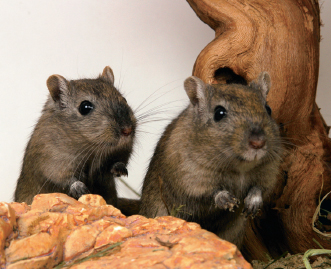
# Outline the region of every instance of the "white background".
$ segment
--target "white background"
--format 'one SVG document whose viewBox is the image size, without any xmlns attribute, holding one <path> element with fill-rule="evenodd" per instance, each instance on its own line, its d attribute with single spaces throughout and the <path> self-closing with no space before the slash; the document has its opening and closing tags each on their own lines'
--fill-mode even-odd
<svg viewBox="0 0 331 269">
<path fill-rule="evenodd" d="M 163 111 L 157 115 L 165 121 L 142 125 L 138 135 L 134 154 L 130 161 L 128 183 L 139 192 L 143 178 L 155 145 L 164 127 L 188 102 L 182 86 L 184 79 L 191 75 L 193 65 L 199 53 L 214 38 L 214 32 L 197 17 L 186 1 L 172 0 L 163 1 L 157 0 L 97 0 L 47 0 L 11 1 L 0 0 L 0 144 L 0 201 L 11 201 L 20 169 L 24 151 L 27 142 L 40 113 L 47 96 L 46 79 L 53 74 L 59 74 L 69 79 L 90 78 L 96 77 L 106 65 L 112 66 L 115 76 L 115 83 L 134 109 L 151 94 L 155 93 L 148 101 L 145 111 L 164 103 L 169 111 Z M 322 19 L 325 25 L 322 29 L 320 76 L 317 97 L 317 102 L 328 124 L 331 124 L 330 92 L 331 32 L 331 0 L 325 0 L 322 9 Z M 137 197 L 120 184 L 119 189 L 120 196 Z"/>
</svg>

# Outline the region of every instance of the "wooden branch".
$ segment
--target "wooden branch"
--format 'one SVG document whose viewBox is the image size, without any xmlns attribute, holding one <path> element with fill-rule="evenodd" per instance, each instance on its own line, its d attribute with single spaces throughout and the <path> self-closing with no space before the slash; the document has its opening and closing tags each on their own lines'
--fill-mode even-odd
<svg viewBox="0 0 331 269">
<path fill-rule="evenodd" d="M 318 202 L 319 195 L 327 193 L 331 188 L 330 164 L 331 144 L 328 134 L 329 129 L 326 125 L 315 102 L 319 65 L 320 19 L 319 5 L 317 0 L 269 0 L 187 0 L 200 19 L 215 30 L 215 39 L 206 46 L 197 58 L 193 71 L 194 75 L 209 83 L 224 83 L 229 69 L 248 82 L 256 78 L 260 72 L 266 71 L 271 75 L 272 87 L 268 96 L 268 102 L 273 111 L 273 116 L 282 127 L 282 133 L 285 138 L 287 150 L 279 179 L 279 184 L 273 197 L 274 209 L 270 211 L 261 219 L 251 223 L 246 235 L 245 254 L 248 259 L 265 259 L 265 251 L 268 250 L 271 255 L 276 256 L 287 250 L 293 253 L 303 252 L 317 246 L 311 239 L 316 238 L 325 248 L 331 248 L 330 243 L 320 239 L 311 227 L 312 217 Z M 322 188 L 322 178 L 325 182 Z"/>
</svg>

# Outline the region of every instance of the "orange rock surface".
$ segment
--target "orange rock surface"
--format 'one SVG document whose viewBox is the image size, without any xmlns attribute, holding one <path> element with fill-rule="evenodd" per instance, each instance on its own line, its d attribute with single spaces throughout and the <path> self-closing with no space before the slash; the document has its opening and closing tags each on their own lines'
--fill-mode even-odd
<svg viewBox="0 0 331 269">
<path fill-rule="evenodd" d="M 21 203 L 0 203 L 0 268 L 26 268 L 64 268 L 69 266 L 73 269 L 94 268 L 251 268 L 234 245 L 219 238 L 215 235 L 203 229 L 196 223 L 190 223 L 171 216 L 148 219 L 138 215 L 126 217 L 117 209 L 110 205 L 106 204 L 102 197 L 95 195 L 84 195 L 78 201 L 62 193 L 36 195 L 31 206 Z"/>
</svg>

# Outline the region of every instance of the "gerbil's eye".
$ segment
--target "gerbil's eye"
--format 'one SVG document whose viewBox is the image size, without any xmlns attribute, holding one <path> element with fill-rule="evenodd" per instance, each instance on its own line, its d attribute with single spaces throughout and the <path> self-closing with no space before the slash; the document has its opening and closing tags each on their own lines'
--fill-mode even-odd
<svg viewBox="0 0 331 269">
<path fill-rule="evenodd" d="M 83 101 L 80 105 L 79 107 L 79 111 L 81 115 L 86 115 L 90 113 L 94 108 L 94 106 L 91 102 L 87 101 Z"/>
<path fill-rule="evenodd" d="M 272 111 L 270 107 L 266 104 L 265 107 L 266 110 L 269 115 L 271 115 Z"/>
<path fill-rule="evenodd" d="M 215 108 L 214 119 L 217 123 L 219 121 L 227 115 L 227 113 L 226 109 L 222 106 L 218 106 Z"/>
</svg>

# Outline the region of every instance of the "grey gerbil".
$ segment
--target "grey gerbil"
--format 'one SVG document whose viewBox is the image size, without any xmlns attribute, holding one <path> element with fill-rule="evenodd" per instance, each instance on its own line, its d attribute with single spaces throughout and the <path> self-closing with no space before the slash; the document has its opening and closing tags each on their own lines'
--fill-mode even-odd
<svg viewBox="0 0 331 269">
<path fill-rule="evenodd" d="M 50 94 L 43 109 L 42 114 L 35 127 L 25 152 L 21 173 L 18 179 L 14 197 L 14 201 L 30 203 L 35 195 L 41 193 L 60 192 L 65 193 L 75 198 L 79 198 L 83 194 L 90 193 L 102 195 L 108 204 L 117 205 L 117 195 L 114 176 L 127 175 L 126 165 L 131 154 L 134 141 L 136 125 L 136 118 L 126 100 L 114 86 L 114 77 L 112 69 L 107 66 L 99 77 L 94 79 L 67 80 L 59 75 L 53 75 L 48 78 L 47 85 Z"/>
<path fill-rule="evenodd" d="M 271 110 L 265 100 L 270 87 L 270 78 L 267 72 L 262 72 L 257 81 L 252 82 L 247 86 L 238 84 L 208 85 L 198 78 L 193 76 L 185 80 L 184 87 L 190 100 L 189 106 L 184 110 L 167 127 L 156 147 L 143 183 L 140 214 L 149 217 L 169 215 L 173 211 L 177 211 L 177 216 L 186 220 L 199 223 L 202 227 L 241 247 L 243 239 L 246 219 L 248 215 L 255 216 L 263 205 L 263 201 L 270 195 L 276 182 L 276 178 L 281 159 L 282 147 L 278 126 L 271 116 Z"/>
</svg>

